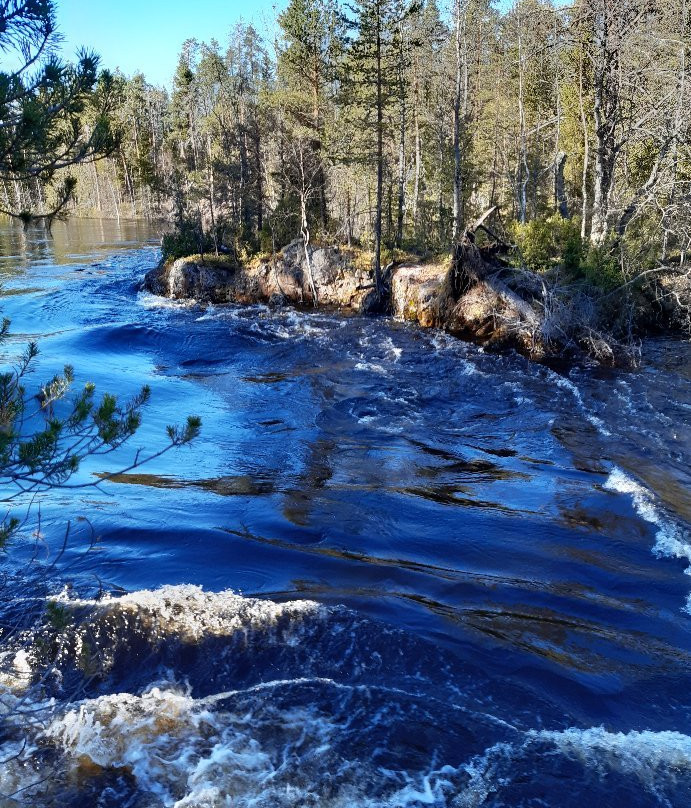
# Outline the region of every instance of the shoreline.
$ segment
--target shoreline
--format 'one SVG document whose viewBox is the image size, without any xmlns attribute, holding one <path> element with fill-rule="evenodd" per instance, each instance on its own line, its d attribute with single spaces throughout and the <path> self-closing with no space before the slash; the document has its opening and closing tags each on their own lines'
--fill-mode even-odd
<svg viewBox="0 0 691 808">
<path fill-rule="evenodd" d="M 141 288 L 165 298 L 217 304 L 264 304 L 274 308 L 287 306 L 306 311 L 321 310 L 368 315 L 387 314 L 425 329 L 434 328 L 497 352 L 514 350 L 531 360 L 543 363 L 596 360 L 603 365 L 635 365 L 640 351 L 639 343 L 623 344 L 608 335 L 591 338 L 586 348 L 573 340 L 546 338 L 548 321 L 535 290 L 535 280 L 517 274 L 519 284 L 499 279 L 501 270 L 492 274 L 459 278 L 458 262 L 452 258 L 427 263 L 408 261 L 385 267 L 383 296 L 378 298 L 369 268 L 361 252 L 352 248 L 329 246 L 308 248 L 307 257 L 301 241 L 297 240 L 274 255 L 242 264 L 227 256 L 191 256 L 160 263 L 146 274 Z M 638 335 L 683 336 L 670 328 L 658 328 Z"/>
</svg>

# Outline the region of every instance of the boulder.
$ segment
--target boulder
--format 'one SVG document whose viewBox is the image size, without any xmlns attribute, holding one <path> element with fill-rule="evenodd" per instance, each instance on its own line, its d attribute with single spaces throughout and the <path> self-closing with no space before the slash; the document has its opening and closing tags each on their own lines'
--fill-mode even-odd
<svg viewBox="0 0 691 808">
<path fill-rule="evenodd" d="M 453 334 L 486 343 L 509 345 L 531 352 L 535 345 L 534 334 L 539 322 L 538 316 L 526 302 L 496 279 L 476 280 L 465 292 L 455 297 L 453 291 L 453 269 L 451 263 L 439 265 L 401 265 L 393 271 L 391 278 L 391 306 L 393 314 L 401 319 L 415 322 L 425 328 L 436 327 Z"/>
<path fill-rule="evenodd" d="M 370 273 L 355 266 L 354 252 L 336 247 L 310 247 L 308 264 L 302 242 L 293 242 L 276 256 L 247 265 L 240 265 L 225 258 L 208 257 L 203 261 L 197 256 L 179 259 L 170 264 L 158 267 L 147 274 L 144 284 L 148 291 L 175 299 L 194 299 L 201 302 L 224 303 L 268 303 L 272 305 L 325 306 L 364 312 L 372 310 L 376 301 Z"/>
<path fill-rule="evenodd" d="M 402 319 L 416 322 L 423 327 L 442 327 L 454 302 L 451 293 L 450 275 L 451 271 L 450 265 L 415 265 L 405 264 L 393 269 L 390 282 L 392 314 Z"/>
</svg>

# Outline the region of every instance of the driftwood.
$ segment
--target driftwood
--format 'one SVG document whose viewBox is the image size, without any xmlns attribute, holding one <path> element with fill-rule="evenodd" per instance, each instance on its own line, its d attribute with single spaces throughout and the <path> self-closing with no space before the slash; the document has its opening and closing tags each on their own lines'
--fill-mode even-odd
<svg viewBox="0 0 691 808">
<path fill-rule="evenodd" d="M 459 243 L 454 247 L 453 264 L 453 297 L 457 299 L 478 283 L 485 280 L 508 265 L 500 256 L 509 249 L 509 245 L 485 224 L 498 209 L 498 206 L 492 206 L 487 210 L 467 228 Z M 476 234 L 480 229 L 484 232 L 494 241 L 490 245 L 479 247 L 476 242 Z"/>
</svg>

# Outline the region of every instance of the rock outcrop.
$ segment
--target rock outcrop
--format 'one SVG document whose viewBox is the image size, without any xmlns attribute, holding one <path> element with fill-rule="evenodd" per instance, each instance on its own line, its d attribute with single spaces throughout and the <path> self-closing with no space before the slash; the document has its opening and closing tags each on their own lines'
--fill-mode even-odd
<svg viewBox="0 0 691 808">
<path fill-rule="evenodd" d="M 310 247 L 310 261 L 306 261 L 302 242 L 296 241 L 272 258 L 242 266 L 224 257 L 201 260 L 197 257 L 179 259 L 171 264 L 159 266 L 147 274 L 144 286 L 154 293 L 176 299 L 194 299 L 200 302 L 283 305 L 310 308 L 316 306 L 357 313 L 388 312 L 401 319 L 414 322 L 425 328 L 439 328 L 454 334 L 485 343 L 516 347 L 528 353 L 535 353 L 534 327 L 537 317 L 527 303 L 497 280 L 474 277 L 462 294 L 458 292 L 457 265 L 451 260 L 434 264 L 405 263 L 389 269 L 385 276 L 386 299 L 378 301 L 370 269 L 358 266 L 356 251 L 334 247 Z"/>
<path fill-rule="evenodd" d="M 403 319 L 413 321 L 426 328 L 435 327 L 461 337 L 485 343 L 517 348 L 531 354 L 542 354 L 534 335 L 540 319 L 529 304 L 496 279 L 476 280 L 462 293 L 454 294 L 454 267 L 450 261 L 443 265 L 403 265 L 393 270 L 391 278 L 391 310 L 394 315 Z"/>
<path fill-rule="evenodd" d="M 210 257 L 203 261 L 198 258 L 181 258 L 171 264 L 158 267 L 146 275 L 145 287 L 156 294 L 176 299 L 195 299 L 201 302 L 224 303 L 266 303 L 274 305 L 291 305 L 299 307 L 334 307 L 364 313 L 373 310 L 376 302 L 375 290 L 369 271 L 357 268 L 354 252 L 336 247 L 310 248 L 310 260 L 308 264 L 302 242 L 298 241 L 289 245 L 274 257 L 243 266 L 223 257 L 219 259 Z"/>
<path fill-rule="evenodd" d="M 416 322 L 424 328 L 436 327 L 445 328 L 454 304 L 452 293 L 450 261 L 444 264 L 424 265 L 404 264 L 392 270 L 389 284 L 391 309 L 394 316 L 410 321 Z"/>
<path fill-rule="evenodd" d="M 558 272 L 539 274 L 513 267 L 506 259 L 511 248 L 485 225 L 495 208 L 490 208 L 465 232 L 447 261 L 433 263 L 404 263 L 387 267 L 382 274 L 382 294 L 378 296 L 368 259 L 356 250 L 334 247 L 309 247 L 307 256 L 301 239 L 292 243 L 275 256 L 242 266 L 226 257 L 188 257 L 160 266 L 147 274 L 144 288 L 166 297 L 216 303 L 287 305 L 304 308 L 323 307 L 354 313 L 388 313 L 426 328 L 438 328 L 463 338 L 498 348 L 514 348 L 534 359 L 587 355 L 605 363 L 628 363 L 635 360 L 636 345 L 627 326 L 623 338 L 615 304 L 597 287 L 561 283 Z M 641 333 L 689 333 L 691 329 L 691 297 L 688 277 L 671 271 L 631 297 L 635 306 L 635 321 Z M 475 239 L 480 230 L 490 238 L 480 247 Z"/>
</svg>

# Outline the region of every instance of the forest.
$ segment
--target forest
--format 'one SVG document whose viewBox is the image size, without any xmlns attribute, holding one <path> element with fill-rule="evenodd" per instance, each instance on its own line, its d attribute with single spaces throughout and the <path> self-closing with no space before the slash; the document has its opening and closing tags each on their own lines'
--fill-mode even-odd
<svg viewBox="0 0 691 808">
<path fill-rule="evenodd" d="M 164 242 L 165 258 L 194 253 L 229 251 L 240 260 L 277 251 L 298 237 L 316 243 L 356 245 L 367 252 L 378 285 L 385 264 L 407 256 L 447 255 L 472 220 L 496 205 L 493 228 L 512 249 L 514 265 L 538 273 L 560 267 L 560 283 L 582 280 L 607 293 L 664 275 L 685 279 L 691 234 L 691 83 L 688 72 L 691 14 L 685 0 L 578 1 L 567 6 L 546 0 L 519 0 L 503 11 L 487 0 L 457 0 L 446 10 L 432 0 L 411 4 L 398 0 L 360 0 L 351 6 L 331 0 L 292 0 L 278 16 L 271 42 L 250 24 L 239 24 L 229 32 L 228 43 L 185 41 L 170 91 L 149 84 L 144 75 L 107 74 L 94 91 L 101 98 L 77 115 L 83 141 L 94 136 L 107 118 L 111 142 L 101 144 L 100 160 L 87 159 L 41 176 L 3 173 L 1 197 L 6 211 L 44 215 L 57 209 L 97 216 L 163 218 L 176 225 Z M 688 327 L 688 282 L 665 288 L 683 312 L 676 325 Z M 73 192 L 63 193 L 66 178 Z"/>
</svg>

